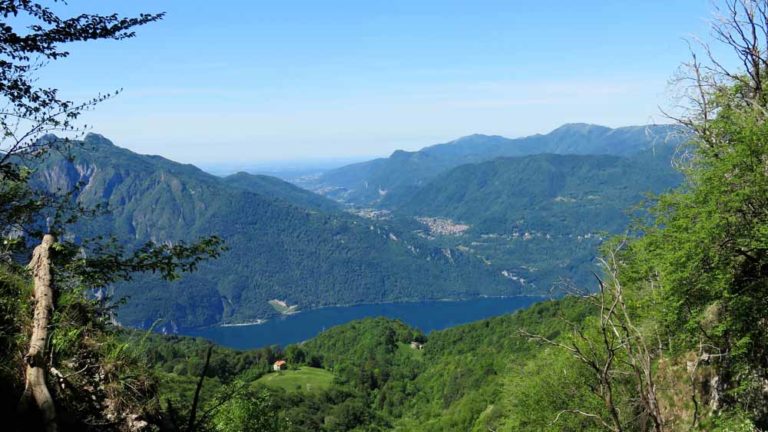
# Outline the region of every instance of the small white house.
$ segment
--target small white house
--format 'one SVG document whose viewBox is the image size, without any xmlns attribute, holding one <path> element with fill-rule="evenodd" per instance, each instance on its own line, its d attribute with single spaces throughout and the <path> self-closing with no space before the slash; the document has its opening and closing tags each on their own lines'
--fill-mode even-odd
<svg viewBox="0 0 768 432">
<path fill-rule="evenodd" d="M 287 362 L 284 360 L 277 360 L 273 365 L 273 370 L 276 371 L 280 371 L 285 369 L 287 365 Z"/>
</svg>

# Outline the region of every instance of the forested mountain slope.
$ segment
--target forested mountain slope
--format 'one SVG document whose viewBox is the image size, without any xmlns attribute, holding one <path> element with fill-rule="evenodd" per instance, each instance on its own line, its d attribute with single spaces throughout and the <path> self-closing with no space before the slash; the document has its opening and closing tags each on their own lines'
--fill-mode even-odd
<svg viewBox="0 0 768 432">
<path fill-rule="evenodd" d="M 400 214 L 449 218 L 469 224 L 473 231 L 481 233 L 502 233 L 516 231 L 542 231 L 556 235 L 603 231 L 615 233 L 626 228 L 628 220 L 627 214 L 630 207 L 639 203 L 647 193 L 660 193 L 681 184 L 682 175 L 673 168 L 671 163 L 673 148 L 663 147 L 654 152 L 646 151 L 631 157 L 599 155 L 567 155 L 545 154 L 520 157 L 500 158 L 481 163 L 463 165 L 437 177 L 415 192 L 403 203 L 388 202 Z"/>
<path fill-rule="evenodd" d="M 315 198 L 275 179 L 256 178 L 264 187 L 249 180 L 232 186 L 233 179 L 223 180 L 189 165 L 179 164 L 157 156 L 142 156 L 118 147 L 98 135 L 88 135 L 82 148 L 75 148 L 74 163 L 63 157 L 53 157 L 35 171 L 37 184 L 51 190 L 69 190 L 77 184 L 83 184 L 76 200 L 88 207 L 106 202 L 110 210 L 105 214 L 80 223 L 71 235 L 114 235 L 121 239 L 132 239 L 127 246 L 135 246 L 147 241 L 161 242 L 192 239 L 213 234 L 223 237 L 229 249 L 222 257 L 176 283 L 167 283 L 151 277 L 143 277 L 117 287 L 115 297 L 130 296 L 130 301 L 119 310 L 118 319 L 125 324 L 148 325 L 160 318 L 175 326 L 193 326 L 264 318 L 276 313 L 267 302 L 277 298 L 302 309 L 338 304 L 433 298 L 512 294 L 519 291 L 519 286 L 491 273 L 481 261 L 459 251 L 446 251 L 350 214 L 322 209 L 333 207 L 321 198 Z M 253 192 L 262 188 L 265 194 Z"/>
<path fill-rule="evenodd" d="M 546 154 L 499 158 L 490 161 L 459 166 L 442 174 L 408 194 L 398 196 L 404 200 L 397 203 L 396 198 L 383 200 L 384 205 L 389 206 L 394 218 L 411 224 L 414 231 L 435 244 L 445 247 L 454 247 L 482 257 L 489 265 L 510 279 L 526 284 L 528 292 L 549 292 L 552 286 L 562 286 L 562 280 L 583 288 L 592 282 L 598 248 L 607 235 L 620 234 L 628 230 L 632 219 L 644 215 L 638 206 L 650 194 L 658 194 L 674 189 L 682 183 L 683 177 L 672 165 L 673 154 L 681 148 L 667 145 L 639 152 L 631 156 Z"/>
<path fill-rule="evenodd" d="M 321 211 L 336 211 L 341 210 L 341 205 L 334 201 L 291 184 L 278 178 L 266 175 L 257 175 L 244 172 L 237 173 L 224 177 L 224 182 L 232 186 L 236 186 L 245 190 L 269 197 L 283 200 L 298 206 Z"/>
<path fill-rule="evenodd" d="M 415 188 L 425 184 L 436 176 L 460 165 L 486 161 L 501 157 L 530 155 L 542 153 L 592 155 L 614 155 L 625 156 L 656 147 L 675 146 L 687 138 L 677 126 L 661 125 L 637 126 L 613 129 L 596 125 L 580 124 L 567 124 L 547 134 L 511 139 L 498 136 L 476 135 L 467 136 L 448 143 L 431 146 L 415 152 L 398 150 L 389 157 L 351 165 L 332 170 L 309 182 L 305 182 L 304 186 L 339 200 L 362 206 L 382 205 L 386 207 L 386 199 L 402 200 Z"/>
</svg>

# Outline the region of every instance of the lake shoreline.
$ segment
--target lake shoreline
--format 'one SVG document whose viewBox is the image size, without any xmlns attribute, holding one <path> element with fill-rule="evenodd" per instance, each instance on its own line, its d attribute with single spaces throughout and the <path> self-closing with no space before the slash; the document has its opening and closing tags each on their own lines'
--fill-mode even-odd
<svg viewBox="0 0 768 432">
<path fill-rule="evenodd" d="M 243 322 L 239 323 L 229 323 L 219 324 L 216 326 L 221 327 L 241 327 L 246 326 L 261 325 L 269 321 L 266 319 L 255 319 L 257 320 Z"/>
<path fill-rule="evenodd" d="M 466 300 L 449 299 L 408 302 L 387 302 L 348 306 L 333 306 L 312 309 L 255 324 L 255 322 L 212 326 L 193 329 L 182 329 L 179 334 L 189 336 L 206 338 L 219 345 L 245 350 L 275 345 L 285 346 L 312 339 L 327 329 L 365 318 L 382 317 L 400 321 L 427 334 L 434 331 L 508 314 L 527 308 L 536 303 L 548 300 L 549 297 L 526 295 L 527 296 L 477 297 Z"/>
<path fill-rule="evenodd" d="M 532 294 L 521 294 L 519 295 L 493 296 L 485 295 L 463 298 L 447 298 L 431 299 L 409 300 L 373 302 L 342 304 L 336 304 L 317 307 L 310 307 L 302 310 L 297 309 L 288 313 L 278 313 L 277 315 L 266 318 L 260 318 L 250 321 L 232 323 L 216 324 L 205 326 L 185 328 L 184 330 L 192 331 L 220 327 L 234 327 L 258 325 L 264 324 L 276 318 L 280 319 L 297 315 L 303 313 L 336 308 L 345 308 L 361 306 L 391 305 L 436 302 L 452 303 L 469 301 L 479 299 L 500 299 L 523 298 L 538 298 L 544 300 L 548 300 L 556 297 Z"/>
</svg>

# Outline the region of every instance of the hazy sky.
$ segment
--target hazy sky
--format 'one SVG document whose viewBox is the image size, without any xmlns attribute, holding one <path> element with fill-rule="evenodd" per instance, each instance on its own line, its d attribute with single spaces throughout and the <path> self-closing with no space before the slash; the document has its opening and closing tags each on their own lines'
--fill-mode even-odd
<svg viewBox="0 0 768 432">
<path fill-rule="evenodd" d="M 668 81 L 687 56 L 686 36 L 706 36 L 711 10 L 709 0 L 410 0 L 136 1 L 71 0 L 61 11 L 134 13 L 167 11 L 166 19 L 139 29 L 137 38 L 128 41 L 88 43 L 72 46 L 72 56 L 49 66 L 41 80 L 61 88 L 65 96 L 81 98 L 123 87 L 124 92 L 83 119 L 117 144 L 144 153 L 160 154 L 175 160 L 194 163 L 243 162 L 341 156 L 386 155 L 397 149 L 412 149 L 474 133 L 497 134 L 513 137 L 548 131 L 566 122 L 587 122 L 615 126 L 664 121 L 657 107 L 669 105 Z"/>
</svg>

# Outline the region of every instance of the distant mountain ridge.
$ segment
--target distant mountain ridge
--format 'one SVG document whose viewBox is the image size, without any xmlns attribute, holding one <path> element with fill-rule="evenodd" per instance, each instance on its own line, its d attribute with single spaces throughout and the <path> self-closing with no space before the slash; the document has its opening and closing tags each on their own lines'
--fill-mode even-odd
<svg viewBox="0 0 768 432">
<path fill-rule="evenodd" d="M 146 327 L 161 318 L 168 329 L 255 320 L 279 314 L 268 302 L 277 298 L 302 309 L 334 305 L 434 298 L 457 298 L 481 295 L 507 295 L 519 292 L 521 287 L 493 273 L 478 259 L 459 251 L 440 248 L 384 225 L 337 210 L 337 204 L 274 178 L 240 175 L 223 179 L 206 173 L 193 166 L 180 164 L 158 156 L 139 155 L 116 146 L 101 136 L 89 134 L 81 148 L 75 148 L 73 161 L 54 155 L 42 166 L 36 168 L 35 180 L 41 188 L 67 190 L 79 182 L 84 185 L 76 199 L 88 206 L 105 203 L 111 208 L 108 214 L 84 222 L 73 230 L 72 235 L 95 235 L 114 234 L 130 246 L 150 240 L 158 242 L 193 239 L 213 234 L 223 237 L 230 249 L 220 259 L 204 264 L 199 272 L 187 275 L 179 282 L 167 283 L 152 277 L 141 277 L 132 282 L 115 287 L 115 297 L 129 296 L 130 300 L 119 310 L 118 319 L 123 324 Z"/>
<path fill-rule="evenodd" d="M 329 171 L 303 186 L 337 200 L 360 206 L 386 206 L 386 202 L 394 195 L 404 195 L 425 184 L 436 176 L 460 165 L 486 161 L 501 157 L 521 156 L 544 153 L 558 154 L 627 156 L 658 146 L 676 146 L 688 138 L 679 126 L 666 125 L 631 126 L 614 129 L 602 126 L 577 123 L 564 125 L 545 135 L 536 135 L 514 139 L 476 134 L 461 138 L 447 143 L 430 146 L 414 152 L 398 150 L 389 157 L 351 165 Z"/>
</svg>

